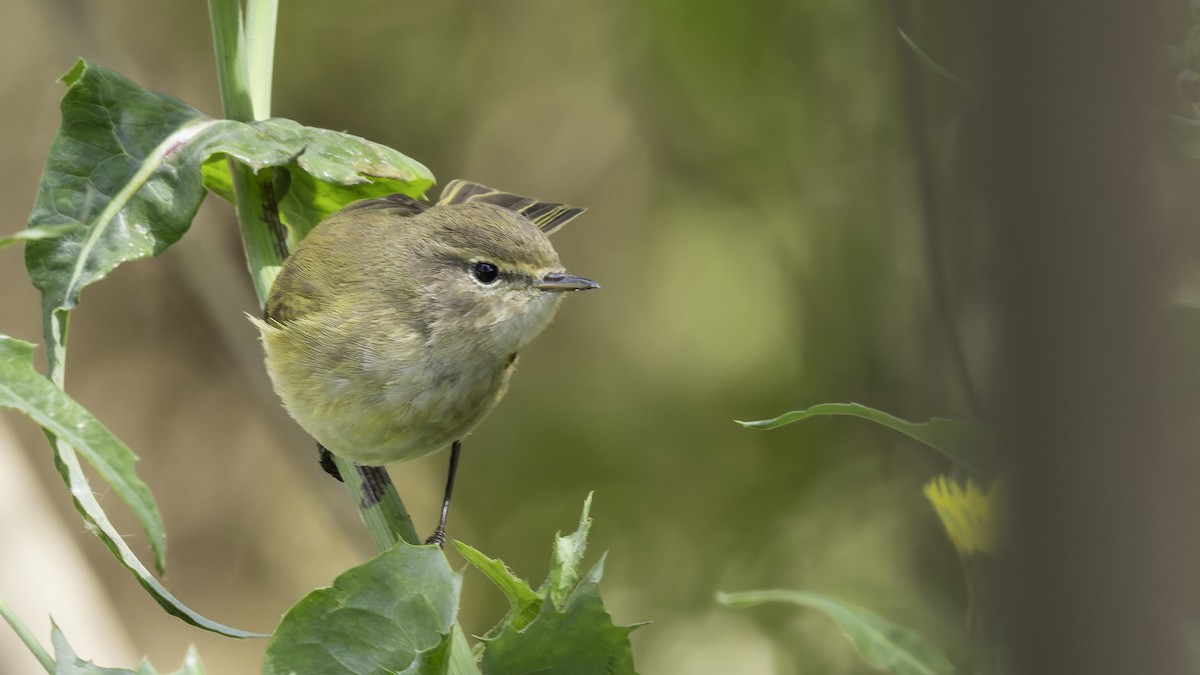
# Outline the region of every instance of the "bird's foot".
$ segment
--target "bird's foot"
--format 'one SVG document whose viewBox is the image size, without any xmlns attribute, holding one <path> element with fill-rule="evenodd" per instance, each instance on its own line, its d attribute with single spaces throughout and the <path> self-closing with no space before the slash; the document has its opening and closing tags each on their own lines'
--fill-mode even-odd
<svg viewBox="0 0 1200 675">
<path fill-rule="evenodd" d="M 326 448 L 318 442 L 319 460 L 320 465 L 324 471 L 339 481 L 344 482 L 343 478 L 334 460 L 333 454 Z"/>
<path fill-rule="evenodd" d="M 444 548 L 446 539 L 445 531 L 440 526 L 432 535 L 425 540 L 425 545 L 435 544 L 440 548 Z"/>
</svg>

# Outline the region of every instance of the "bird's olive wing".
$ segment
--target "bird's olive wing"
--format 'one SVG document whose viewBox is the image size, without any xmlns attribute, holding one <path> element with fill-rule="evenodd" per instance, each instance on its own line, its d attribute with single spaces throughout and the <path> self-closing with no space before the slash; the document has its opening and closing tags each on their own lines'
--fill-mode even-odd
<svg viewBox="0 0 1200 675">
<path fill-rule="evenodd" d="M 264 313 L 265 320 L 279 324 L 284 324 L 320 309 L 321 303 L 318 290 L 312 283 L 305 279 L 300 266 L 293 264 L 285 265 L 276 279 L 267 300 Z"/>
<path fill-rule="evenodd" d="M 373 220 L 380 215 L 401 218 L 412 217 L 424 211 L 428 206 L 413 198 L 399 193 L 380 197 L 356 201 L 331 214 L 309 237 L 324 237 L 322 243 L 314 248 L 301 246 L 287 261 L 274 283 L 266 303 L 264 318 L 280 325 L 320 310 L 328 298 L 320 289 L 331 286 L 329 275 L 335 273 L 339 266 L 328 257 L 347 253 L 341 250 L 347 241 L 353 241 L 353 237 L 335 237 L 321 234 L 323 229 L 348 227 L 365 220 Z M 324 258 L 320 262 L 314 256 Z"/>
<path fill-rule="evenodd" d="M 481 184 L 457 179 L 448 183 L 443 190 L 439 199 L 438 204 L 453 204 L 473 202 L 489 203 L 502 208 L 522 214 L 548 235 L 556 231 L 568 222 L 582 214 L 586 209 L 557 203 L 541 202 L 531 198 L 497 190 Z"/>
</svg>

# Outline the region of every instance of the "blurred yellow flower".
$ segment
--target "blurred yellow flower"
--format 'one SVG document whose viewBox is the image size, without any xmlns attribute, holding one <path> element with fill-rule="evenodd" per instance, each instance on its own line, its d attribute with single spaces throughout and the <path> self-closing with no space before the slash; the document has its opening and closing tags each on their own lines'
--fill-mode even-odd
<svg viewBox="0 0 1200 675">
<path fill-rule="evenodd" d="M 960 554 L 993 553 L 995 545 L 995 531 L 993 525 L 993 503 L 996 499 L 998 480 L 987 490 L 967 479 L 965 487 L 956 480 L 941 476 L 927 483 L 923 492 L 938 514 L 954 546 Z"/>
</svg>

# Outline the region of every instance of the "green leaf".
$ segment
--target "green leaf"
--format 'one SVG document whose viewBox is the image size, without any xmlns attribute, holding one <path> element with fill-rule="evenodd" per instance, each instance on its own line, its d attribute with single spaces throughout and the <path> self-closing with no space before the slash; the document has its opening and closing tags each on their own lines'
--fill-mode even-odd
<svg viewBox="0 0 1200 675">
<path fill-rule="evenodd" d="M 46 340 L 53 366 L 65 356 L 66 314 L 75 307 L 82 289 L 106 276 L 121 263 L 157 255 L 183 236 L 205 194 L 205 178 L 221 195 L 230 196 L 229 166 L 213 157 L 230 156 L 257 172 L 270 167 L 285 167 L 296 184 L 310 184 L 306 190 L 289 190 L 284 202 L 293 213 L 326 214 L 336 208 L 337 199 L 351 200 L 383 190 L 419 196 L 434 182 L 427 168 L 396 151 L 348 134 L 305 127 L 291 120 L 273 119 L 248 124 L 210 118 L 170 96 L 144 90 L 118 73 L 81 60 L 62 79 L 69 86 L 62 102 L 62 126 L 53 142 L 28 226 L 30 230 L 59 233 L 53 237 L 30 241 L 26 248 L 26 262 L 33 284 L 42 292 Z"/>
<path fill-rule="evenodd" d="M 135 455 L 84 408 L 35 370 L 32 365 L 34 345 L 0 334 L 0 405 L 21 411 L 43 427 L 51 437 L 56 438 L 59 469 L 70 490 L 76 506 L 89 525 L 127 569 L 133 571 L 139 582 L 168 612 L 198 627 L 234 637 L 267 637 L 260 634 L 235 629 L 210 620 L 187 607 L 167 591 L 141 563 L 108 519 L 80 465 L 75 449 L 91 464 L 135 515 L 147 533 L 156 561 L 165 557 L 165 537 L 160 514 L 150 492 L 134 472 Z"/>
<path fill-rule="evenodd" d="M 320 179 L 373 185 L 370 172 L 379 168 L 363 161 L 362 139 L 306 128 L 285 120 L 267 120 L 254 126 L 227 120 L 215 120 L 169 96 L 145 90 L 115 72 L 81 60 L 62 78 L 68 88 L 61 102 L 62 124 L 51 148 L 26 231 L 15 235 L 26 241 L 25 260 L 32 282 L 41 291 L 50 381 L 63 388 L 68 320 L 84 288 L 108 275 L 122 263 L 157 255 L 183 236 L 205 194 L 202 167 L 207 160 L 212 174 L 222 163 L 210 159 L 230 156 L 258 171 L 271 167 L 312 166 Z M 258 636 L 210 621 L 177 602 L 148 572 L 113 528 L 97 502 L 69 443 L 52 438 L 56 453 L 56 465 L 70 489 L 77 509 L 106 545 L 166 610 L 201 628 L 239 637 Z M 424 167 L 406 158 L 386 180 L 406 194 L 420 194 L 433 180 Z M 372 156 L 384 163 L 403 156 L 384 148 Z M 411 182 L 394 177 L 411 175 Z"/>
<path fill-rule="evenodd" d="M 587 538 L 591 523 L 589 516 L 591 502 L 593 494 L 589 493 L 585 500 L 577 530 L 566 537 L 556 534 L 548 578 L 538 590 L 539 595 L 548 596 L 559 610 L 563 607 L 568 595 L 576 585 L 579 578 L 580 568 L 587 544 Z"/>
<path fill-rule="evenodd" d="M 110 521 L 96 499 L 95 494 L 84 473 L 74 450 L 66 443 L 48 434 L 55 445 L 57 467 L 67 484 L 77 511 L 83 516 L 87 525 L 101 540 L 124 567 L 134 574 L 136 580 L 166 612 L 194 626 L 230 637 L 243 638 L 264 638 L 270 635 L 236 629 L 211 620 L 189 608 L 168 591 L 139 560 Z"/>
<path fill-rule="evenodd" d="M 458 541 L 453 541 L 454 546 L 467 561 L 479 570 L 499 588 L 509 602 L 510 608 L 507 614 L 492 632 L 496 633 L 511 625 L 515 630 L 520 630 L 537 617 L 543 601 L 542 596 L 535 592 L 525 580 L 518 577 L 501 561 L 488 557 L 471 546 Z"/>
<path fill-rule="evenodd" d="M 915 632 L 898 626 L 870 611 L 828 596 L 800 591 L 778 590 L 766 590 L 730 594 L 718 593 L 718 602 L 735 607 L 747 607 L 769 602 L 782 602 L 795 604 L 819 610 L 826 614 L 851 641 L 862 658 L 872 666 L 900 675 L 951 675 L 957 671 L 942 651 Z"/>
<path fill-rule="evenodd" d="M 446 673 L 449 661 L 446 652 L 456 615 L 462 576 L 453 572 L 440 549 L 435 546 L 413 546 L 401 541 L 373 559 L 340 575 L 330 588 L 315 589 L 287 611 L 268 646 L 262 670 L 263 675 L 287 675 L 292 672 L 307 675 L 373 674 L 388 672 L 421 673 Z"/>
<path fill-rule="evenodd" d="M 62 124 L 52 144 L 28 224 L 29 230 L 61 232 L 56 236 L 30 241 L 25 248 L 26 264 L 34 285 L 42 292 L 44 329 L 53 371 L 64 358 L 67 312 L 76 305 L 81 289 L 109 274 L 120 263 L 160 253 L 184 233 L 204 194 L 197 167 L 191 167 L 188 149 L 202 143 L 220 123 L 167 96 L 146 91 L 119 75 L 81 60 L 61 79 L 69 86 L 61 102 Z"/>
<path fill-rule="evenodd" d="M 161 515 L 147 486 L 137 477 L 134 467 L 137 457 L 118 439 L 84 408 L 34 369 L 31 361 L 35 345 L 0 334 L 0 405 L 20 411 L 31 418 L 49 432 L 70 444 L 91 464 L 135 515 L 147 534 L 156 560 L 164 559 L 166 543 Z"/>
<path fill-rule="evenodd" d="M 220 161 L 227 154 L 257 171 L 270 167 L 281 167 L 287 172 L 275 178 L 280 211 L 291 230 L 292 244 L 298 243 L 321 220 L 350 202 L 397 193 L 420 198 L 434 182 L 432 175 L 423 165 L 391 148 L 349 134 L 304 126 L 287 119 L 274 118 L 245 124 L 255 135 L 233 139 L 222 147 L 223 155 L 214 155 L 203 163 L 203 174 L 206 187 L 232 203 L 234 194 L 228 162 Z"/>
<path fill-rule="evenodd" d="M 570 673 L 574 675 L 636 675 L 628 635 L 638 626 L 615 626 L 604 606 L 597 586 L 603 572 L 603 556 L 566 598 L 561 608 L 550 602 L 545 602 L 535 620 L 519 631 L 510 626 L 493 639 L 487 641 L 482 663 L 483 675 L 516 675 L 530 673 Z"/>
<path fill-rule="evenodd" d="M 755 421 L 735 421 L 744 427 L 769 430 L 819 415 L 846 415 L 872 421 L 899 432 L 940 452 L 951 460 L 980 475 L 987 475 L 992 463 L 989 453 L 993 443 L 988 429 L 980 424 L 942 418 L 934 418 L 924 423 L 914 423 L 856 403 L 826 403 L 812 406 L 806 409 L 789 412 L 772 419 Z"/>
<path fill-rule="evenodd" d="M 603 573 L 604 557 L 580 579 L 580 569 L 591 521 L 589 515 L 592 497 L 590 493 L 584 503 L 577 531 L 567 536 L 556 535 L 549 576 L 536 595 L 544 599 L 536 605 L 529 604 L 529 585 L 514 576 L 500 561 L 494 561 L 466 546 L 464 556 L 493 579 L 510 600 L 509 617 L 523 617 L 528 613 L 534 614 L 530 621 L 504 620 L 484 639 L 486 647 L 482 660 L 482 672 L 486 675 L 509 675 L 564 672 L 575 675 L 635 673 L 628 634 L 638 626 L 616 626 L 605 609 L 597 587 Z"/>
<path fill-rule="evenodd" d="M 323 219 L 346 204 L 363 199 L 381 197 L 400 192 L 416 197 L 421 196 L 428 185 L 419 190 L 406 184 L 396 185 L 395 180 L 376 177 L 370 182 L 364 181 L 352 184 L 342 185 L 319 180 L 306 171 L 308 167 L 289 165 L 287 175 L 287 189 L 280 192 L 283 196 L 279 205 L 284 222 L 288 224 L 293 246 L 301 240 Z"/>
<path fill-rule="evenodd" d="M 158 671 L 145 661 L 135 671 L 126 669 L 104 668 L 82 659 L 76 655 L 59 628 L 52 623 L 51 639 L 55 653 L 56 666 L 52 675 L 158 675 Z M 182 666 L 174 675 L 204 675 L 204 671 L 194 647 L 188 649 Z"/>
</svg>

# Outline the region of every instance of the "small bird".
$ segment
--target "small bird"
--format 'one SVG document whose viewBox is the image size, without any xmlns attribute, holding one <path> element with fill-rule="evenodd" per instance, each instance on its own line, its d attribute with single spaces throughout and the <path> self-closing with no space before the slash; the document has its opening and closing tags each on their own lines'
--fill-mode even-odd
<svg viewBox="0 0 1200 675">
<path fill-rule="evenodd" d="M 355 202 L 330 215 L 309 233 L 286 261 L 269 294 L 263 319 L 252 319 L 261 332 L 266 366 L 275 390 L 292 417 L 326 450 L 365 466 L 412 460 L 453 444 L 442 519 L 431 541 L 443 542 L 445 521 L 461 441 L 495 406 L 505 393 L 520 351 L 550 323 L 565 292 L 599 288 L 594 281 L 567 274 L 547 236 L 582 213 L 583 209 L 538 201 L 462 180 L 446 186 L 438 203 L 430 206 L 401 194 Z"/>
</svg>

